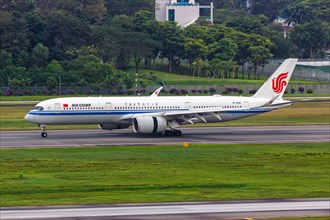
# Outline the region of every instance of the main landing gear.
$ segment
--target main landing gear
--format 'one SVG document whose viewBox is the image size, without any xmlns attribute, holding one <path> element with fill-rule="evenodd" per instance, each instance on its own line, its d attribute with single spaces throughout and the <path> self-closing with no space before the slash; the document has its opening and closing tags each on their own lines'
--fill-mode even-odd
<svg viewBox="0 0 330 220">
<path fill-rule="evenodd" d="M 182 131 L 174 129 L 170 129 L 172 130 L 166 130 L 164 133 L 165 136 L 181 136 L 182 135 Z"/>
<path fill-rule="evenodd" d="M 41 133 L 41 137 L 46 138 L 47 137 L 46 126 L 45 124 L 43 124 L 39 125 L 39 126 L 42 132 Z"/>
</svg>

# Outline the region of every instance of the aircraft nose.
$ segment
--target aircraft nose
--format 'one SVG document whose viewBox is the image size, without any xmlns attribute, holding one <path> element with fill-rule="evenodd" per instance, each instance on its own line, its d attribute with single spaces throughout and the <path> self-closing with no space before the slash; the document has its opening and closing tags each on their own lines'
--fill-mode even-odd
<svg viewBox="0 0 330 220">
<path fill-rule="evenodd" d="M 34 117 L 32 114 L 27 113 L 24 118 L 26 121 L 30 122 L 34 122 L 34 119 L 33 121 Z"/>
</svg>

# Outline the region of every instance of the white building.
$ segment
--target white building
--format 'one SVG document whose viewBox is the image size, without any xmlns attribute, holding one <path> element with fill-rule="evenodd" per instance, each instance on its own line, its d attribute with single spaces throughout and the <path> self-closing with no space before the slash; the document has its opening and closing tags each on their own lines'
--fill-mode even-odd
<svg viewBox="0 0 330 220">
<path fill-rule="evenodd" d="M 195 2 L 195 0 L 156 0 L 155 9 L 155 14 L 156 20 L 161 21 L 176 21 L 179 26 L 184 27 L 188 26 L 193 23 L 199 18 L 200 14 L 200 9 L 203 8 L 209 8 L 210 10 L 210 20 L 213 24 L 213 3 L 211 2 L 210 6 L 202 6 Z"/>
</svg>

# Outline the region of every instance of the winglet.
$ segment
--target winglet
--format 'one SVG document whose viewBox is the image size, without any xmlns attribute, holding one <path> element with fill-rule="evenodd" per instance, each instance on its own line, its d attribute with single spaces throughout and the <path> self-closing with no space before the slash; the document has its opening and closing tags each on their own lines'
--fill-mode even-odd
<svg viewBox="0 0 330 220">
<path fill-rule="evenodd" d="M 160 87 L 151 94 L 151 97 L 157 97 L 160 92 L 163 88 L 163 86 Z"/>
</svg>

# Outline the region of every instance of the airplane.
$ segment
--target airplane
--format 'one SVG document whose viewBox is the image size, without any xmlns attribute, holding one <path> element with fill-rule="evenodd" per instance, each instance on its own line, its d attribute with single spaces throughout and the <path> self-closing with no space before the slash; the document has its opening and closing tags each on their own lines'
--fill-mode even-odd
<svg viewBox="0 0 330 220">
<path fill-rule="evenodd" d="M 41 136 L 47 138 L 46 125 L 67 124 L 97 124 L 100 129 L 110 130 L 117 129 L 125 129 L 132 125 L 134 133 L 143 134 L 162 134 L 166 136 L 181 136 L 182 132 L 176 128 L 184 124 L 223 122 L 239 119 L 272 111 L 272 110 L 291 105 L 291 101 L 282 100 L 282 97 L 292 74 L 298 59 L 292 58 L 285 60 L 260 88 L 252 97 L 214 95 L 210 96 L 157 96 L 162 88 L 157 89 L 151 96 L 121 97 L 92 97 L 58 98 L 52 99 L 40 102 L 30 111 L 25 115 L 25 120 L 32 123 L 38 124 L 41 129 Z"/>
</svg>

